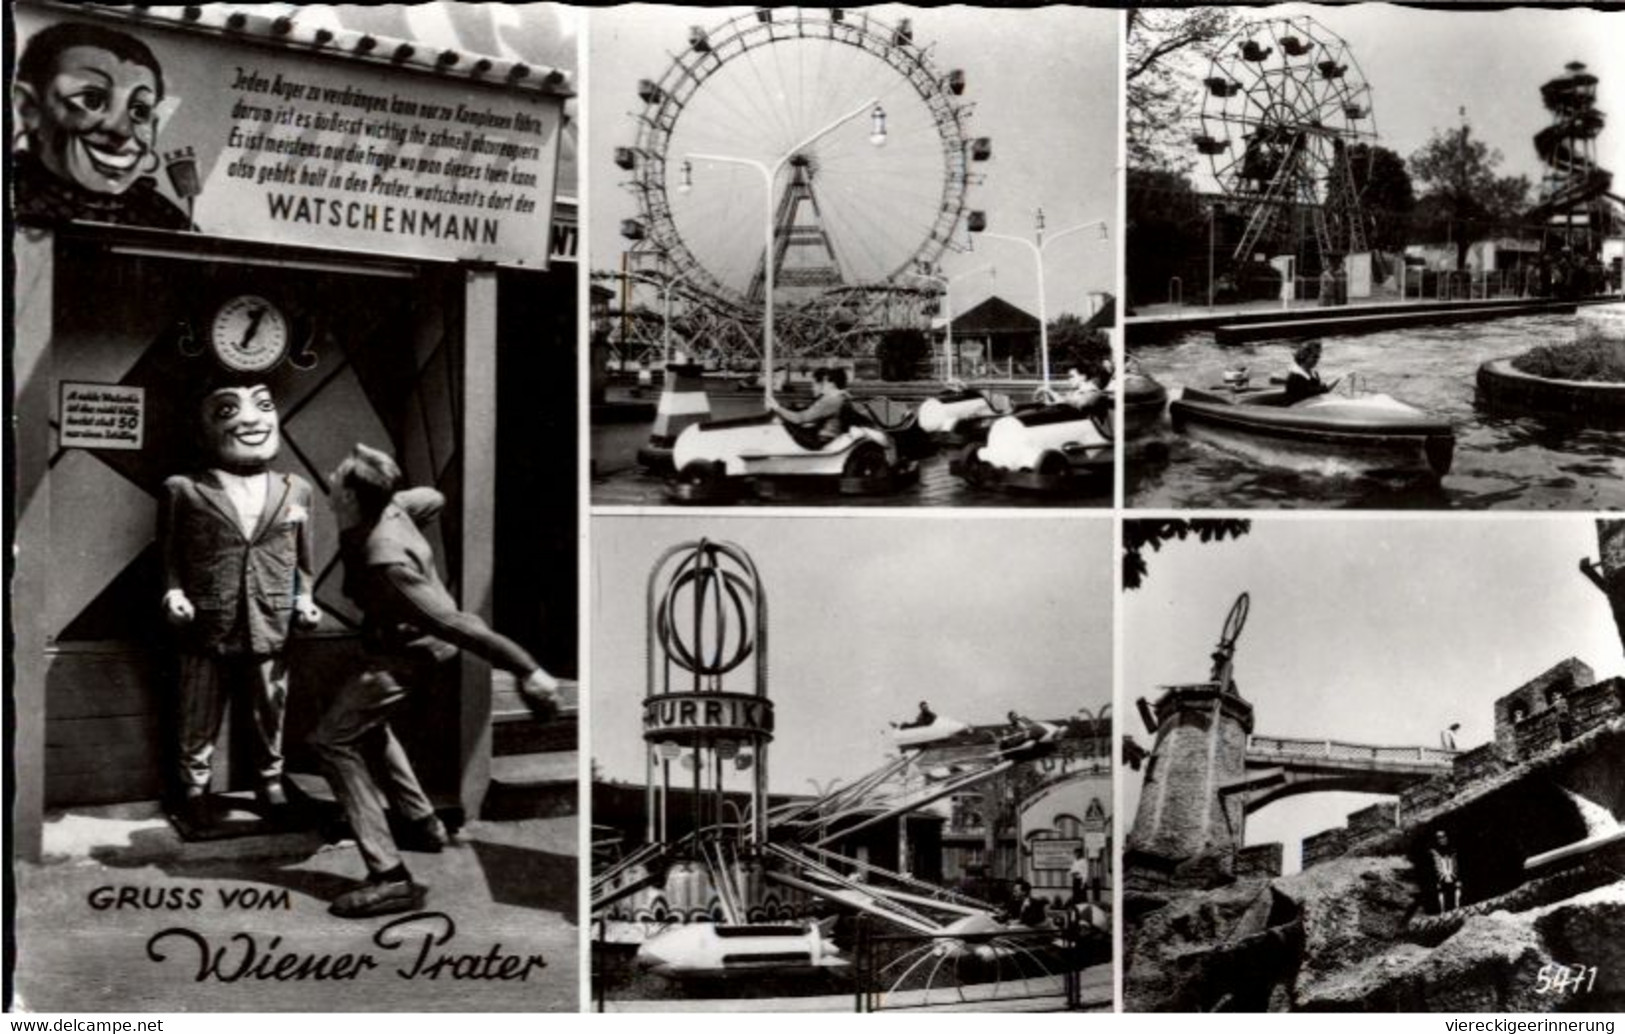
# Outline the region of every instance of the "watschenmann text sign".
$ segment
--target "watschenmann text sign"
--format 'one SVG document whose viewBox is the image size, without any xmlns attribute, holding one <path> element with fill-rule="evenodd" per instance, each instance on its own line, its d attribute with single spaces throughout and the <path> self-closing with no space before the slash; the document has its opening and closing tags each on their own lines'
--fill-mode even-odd
<svg viewBox="0 0 1625 1034">
<path fill-rule="evenodd" d="M 559 96 L 345 58 L 328 51 L 184 30 L 158 22 L 69 18 L 23 6 L 15 12 L 19 38 L 18 151 L 23 167 L 17 187 L 19 215 L 199 231 L 224 237 L 445 260 L 473 260 L 536 268 L 547 266 L 562 114 Z M 91 25 L 89 32 L 64 33 L 62 25 Z"/>
</svg>

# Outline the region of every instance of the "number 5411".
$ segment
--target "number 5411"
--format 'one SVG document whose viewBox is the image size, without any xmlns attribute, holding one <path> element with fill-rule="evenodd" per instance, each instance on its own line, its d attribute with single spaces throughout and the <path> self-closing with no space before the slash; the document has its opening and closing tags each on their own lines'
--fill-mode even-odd
<svg viewBox="0 0 1625 1034">
<path fill-rule="evenodd" d="M 1549 963 L 1541 967 L 1537 975 L 1537 985 L 1535 989 L 1537 994 L 1555 994 L 1589 992 L 1594 985 L 1599 967 L 1582 964 L 1569 965 Z"/>
</svg>

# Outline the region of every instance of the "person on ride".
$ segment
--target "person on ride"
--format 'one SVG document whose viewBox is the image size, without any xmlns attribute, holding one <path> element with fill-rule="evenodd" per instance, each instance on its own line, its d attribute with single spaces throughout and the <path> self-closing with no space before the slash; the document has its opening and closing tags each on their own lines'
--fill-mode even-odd
<svg viewBox="0 0 1625 1034">
<path fill-rule="evenodd" d="M 921 700 L 919 704 L 919 708 L 917 716 L 913 720 L 894 725 L 899 729 L 909 729 L 926 727 L 935 723 L 937 717 L 930 708 L 928 702 Z"/>
<path fill-rule="evenodd" d="M 1102 385 L 1109 379 L 1109 374 L 1104 371 L 1092 372 L 1088 374 L 1083 374 L 1077 366 L 1069 369 L 1068 390 L 1061 400 L 1081 410 L 1087 410 L 1107 397 Z"/>
<path fill-rule="evenodd" d="M 1290 405 L 1329 392 L 1330 388 L 1321 380 L 1317 367 L 1321 355 L 1322 347 L 1319 340 L 1308 340 L 1294 352 L 1294 364 L 1286 379 L 1285 389 L 1286 403 Z"/>
<path fill-rule="evenodd" d="M 849 401 L 846 370 L 840 368 L 820 368 L 814 372 L 814 401 L 802 410 L 789 409 L 774 401 L 768 402 L 768 408 L 787 423 L 815 427 L 820 443 L 827 444 L 842 432 L 842 414 Z"/>
<path fill-rule="evenodd" d="M 1013 885 L 1011 894 L 998 918 L 1004 923 L 1019 923 L 1026 926 L 1036 927 L 1047 925 L 1047 907 L 1044 901 L 1033 896 L 1031 886 L 1027 881 L 1018 879 Z"/>
</svg>

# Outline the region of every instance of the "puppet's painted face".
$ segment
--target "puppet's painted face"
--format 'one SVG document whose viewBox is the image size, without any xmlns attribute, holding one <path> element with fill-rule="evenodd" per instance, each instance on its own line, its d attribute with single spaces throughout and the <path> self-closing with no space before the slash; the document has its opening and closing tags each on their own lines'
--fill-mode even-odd
<svg viewBox="0 0 1625 1034">
<path fill-rule="evenodd" d="M 275 457 L 280 447 L 279 419 L 275 403 L 268 388 L 261 384 L 250 387 L 228 387 L 211 392 L 203 402 L 202 418 L 206 443 L 213 458 L 223 465 L 235 467 L 263 465 Z"/>
<path fill-rule="evenodd" d="M 155 73 L 140 63 L 126 61 L 99 47 L 79 45 L 66 48 L 57 57 L 51 77 L 40 90 L 19 83 L 23 96 L 19 114 L 41 162 L 55 175 L 96 193 L 121 194 L 141 175 L 156 147 L 158 127 L 157 109 L 159 98 Z"/>
</svg>

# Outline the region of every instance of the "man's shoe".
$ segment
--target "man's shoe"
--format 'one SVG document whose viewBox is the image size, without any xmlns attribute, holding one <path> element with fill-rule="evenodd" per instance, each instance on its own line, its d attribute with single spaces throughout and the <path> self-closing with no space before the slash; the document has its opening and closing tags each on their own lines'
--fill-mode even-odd
<svg viewBox="0 0 1625 1034">
<path fill-rule="evenodd" d="M 370 879 L 361 886 L 340 896 L 330 904 L 329 913 L 342 918 L 363 918 L 418 910 L 424 905 L 428 888 L 406 879 L 378 881 Z"/>
<path fill-rule="evenodd" d="M 263 783 L 256 791 L 256 796 L 260 804 L 268 810 L 273 811 L 280 811 L 289 808 L 289 799 L 285 788 L 280 778 Z"/>
<path fill-rule="evenodd" d="M 396 836 L 396 844 L 402 850 L 431 853 L 439 853 L 452 843 L 450 835 L 441 820 L 437 816 L 432 815 L 410 823 Z"/>
<path fill-rule="evenodd" d="M 187 787 L 179 804 L 179 817 L 184 824 L 193 829 L 205 829 L 212 825 L 213 818 L 207 791 L 201 787 Z"/>
</svg>

